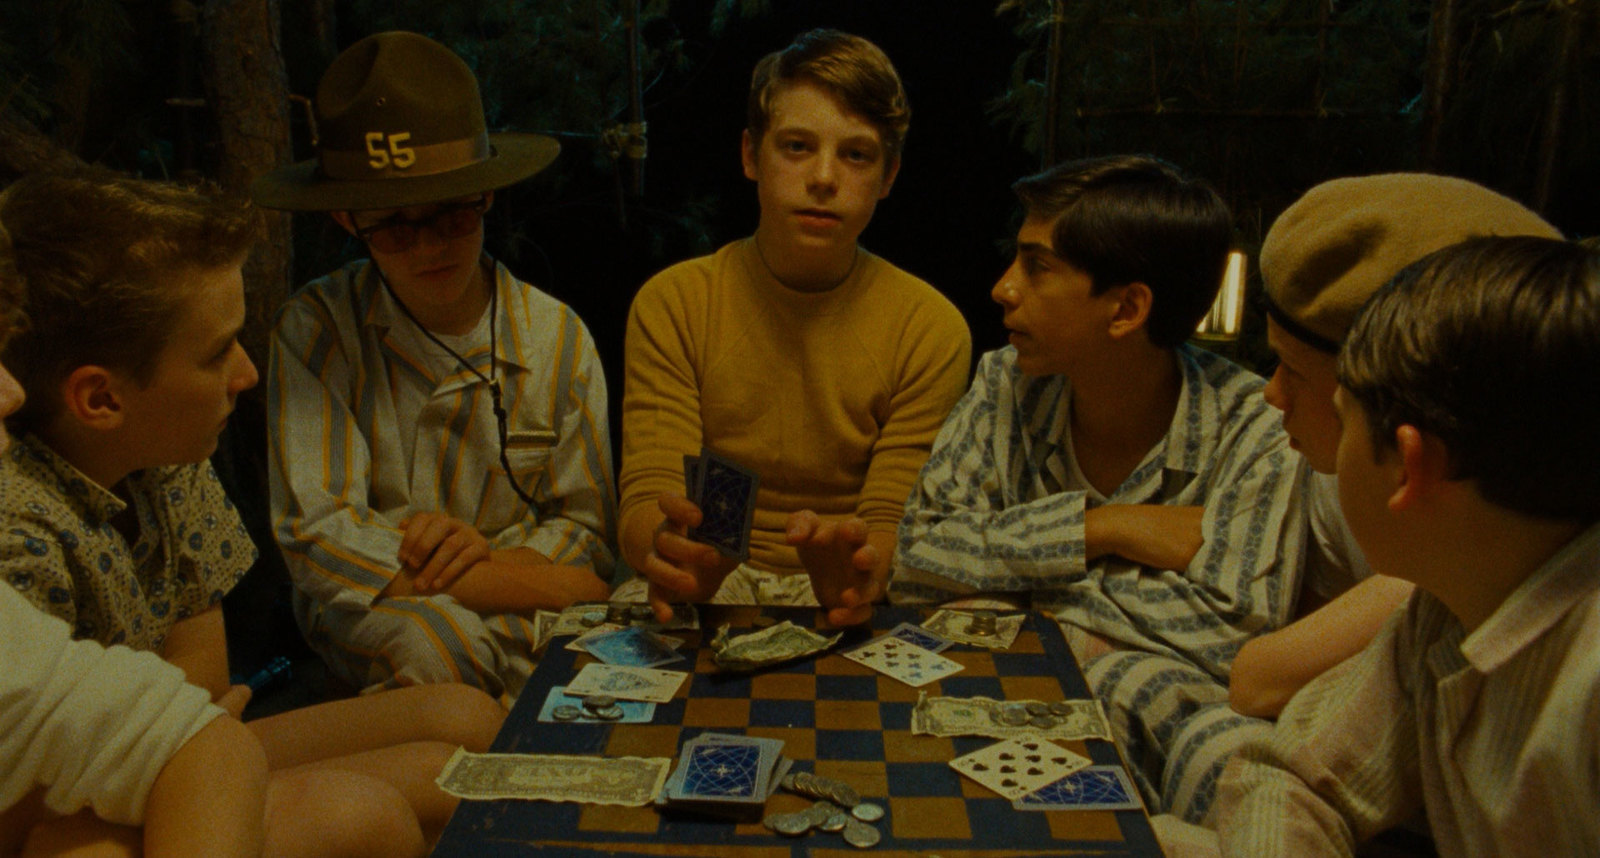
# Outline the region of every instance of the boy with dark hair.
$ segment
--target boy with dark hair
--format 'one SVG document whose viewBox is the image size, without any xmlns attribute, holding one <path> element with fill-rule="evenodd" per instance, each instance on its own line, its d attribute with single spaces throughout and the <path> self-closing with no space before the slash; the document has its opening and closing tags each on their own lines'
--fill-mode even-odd
<svg viewBox="0 0 1600 858">
<path fill-rule="evenodd" d="M 1351 537 L 1338 508 L 1334 462 L 1340 426 L 1332 401 L 1339 344 L 1366 299 L 1405 266 L 1440 248 L 1477 236 L 1524 234 L 1559 239 L 1560 233 L 1518 202 L 1463 179 L 1428 174 L 1394 173 L 1336 179 L 1314 186 L 1275 220 L 1262 243 L 1260 265 L 1267 315 L 1267 340 L 1279 363 L 1263 393 L 1268 403 L 1284 412 L 1284 428 L 1308 465 L 1302 494 L 1309 533 L 1297 621 L 1246 642 L 1233 663 L 1229 697 L 1237 712 L 1274 718 L 1297 690 L 1316 675 L 1362 649 L 1413 589 L 1408 581 L 1374 572 Z"/>
<path fill-rule="evenodd" d="M 76 638 L 158 653 L 236 717 L 249 695 L 230 687 L 221 598 L 244 574 L 257 553 L 208 461 L 238 395 L 256 382 L 256 370 L 237 340 L 246 318 L 241 266 L 257 234 L 258 213 L 209 187 L 197 190 L 94 171 L 25 177 L 0 194 L 0 224 L 9 238 L 0 270 L 20 284 L 29 327 L 6 346 L 4 363 L 16 369 L 30 403 L 8 422 L 20 437 L 0 462 L 0 577 L 36 607 L 68 623 Z M 323 704 L 248 723 L 266 752 L 274 787 L 267 814 L 288 824 L 268 830 L 269 847 L 292 855 L 346 847 L 354 854 L 418 854 L 441 828 L 456 803 L 432 783 L 457 744 L 486 749 L 505 713 L 480 691 L 455 685 L 410 689 Z"/>
<path fill-rule="evenodd" d="M 544 642 L 534 612 L 609 595 L 614 507 L 605 379 L 588 329 L 569 307 L 518 278 L 484 252 L 483 219 L 498 189 L 533 175 L 554 161 L 559 146 L 545 135 L 487 132 L 477 81 L 469 67 L 446 47 L 415 33 L 387 32 L 358 41 L 335 58 L 317 88 L 318 158 L 266 174 L 252 189 L 257 203 L 271 208 L 328 212 L 370 255 L 311 283 L 284 304 L 274 330 L 267 388 L 273 508 L 277 535 L 295 582 L 297 618 L 309 641 L 343 680 L 363 689 L 461 680 L 509 701 L 519 693 Z"/>
<path fill-rule="evenodd" d="M 1417 592 L 1361 653 L 1316 678 L 1290 701 L 1273 733 L 1241 749 L 1219 788 L 1217 824 L 1226 853 L 1252 856 L 1350 854 L 1359 842 L 1424 810 L 1441 856 L 1590 855 L 1600 853 L 1600 771 L 1594 725 L 1600 693 L 1600 466 L 1600 373 L 1600 253 L 1571 243 L 1535 237 L 1479 238 L 1436 252 L 1407 269 L 1374 296 L 1348 333 L 1338 363 L 1337 407 L 1342 429 L 1336 455 L 1340 507 L 1372 565 L 1416 584 Z"/>
<path fill-rule="evenodd" d="M 761 214 L 754 236 L 663 271 L 640 288 L 630 311 L 626 344 L 621 549 L 643 580 L 620 593 L 641 596 L 645 581 L 659 613 L 672 600 L 824 605 L 834 624 L 861 622 L 883 590 L 905 497 L 946 413 L 959 396 L 970 358 L 970 337 L 961 314 L 936 289 L 861 248 L 856 242 L 897 176 L 910 113 L 898 75 L 883 52 L 865 39 L 831 30 L 813 30 L 758 63 L 753 76 L 741 150 L 745 175 L 756 182 Z M 683 496 L 683 456 L 700 452 L 702 445 L 759 473 L 748 564 L 686 538 L 702 511 Z"/>
<path fill-rule="evenodd" d="M 1182 343 L 1212 302 L 1221 282 L 1231 238 L 1231 215 L 1213 189 L 1155 158 L 1116 156 L 1063 164 L 1017 183 L 1026 211 L 1013 264 L 994 287 L 1012 345 L 984 356 L 971 388 L 946 422 L 905 511 L 891 596 L 895 601 L 928 602 L 984 596 L 1055 612 L 1096 695 L 1103 700 L 1149 804 L 1199 821 L 1209 806 L 1211 785 L 1229 751 L 1263 723 L 1234 714 L 1227 705 L 1228 664 L 1244 639 L 1285 622 L 1295 588 L 1284 567 L 1300 556 L 1303 536 L 1281 525 L 1296 507 L 1297 467 L 1277 416 L 1261 397 L 1261 379 L 1219 357 Z"/>
</svg>

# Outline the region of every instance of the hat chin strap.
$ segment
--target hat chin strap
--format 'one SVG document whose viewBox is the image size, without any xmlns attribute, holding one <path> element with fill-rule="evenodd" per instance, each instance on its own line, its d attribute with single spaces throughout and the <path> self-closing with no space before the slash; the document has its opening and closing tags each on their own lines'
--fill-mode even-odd
<svg viewBox="0 0 1600 858">
<path fill-rule="evenodd" d="M 408 145 L 410 134 L 406 132 L 385 135 L 381 131 L 366 134 L 367 150 L 362 152 L 324 148 L 319 151 L 319 163 L 322 174 L 332 179 L 347 180 L 391 179 L 446 173 L 488 160 L 493 154 L 486 135 L 466 139 L 416 146 Z"/>
</svg>

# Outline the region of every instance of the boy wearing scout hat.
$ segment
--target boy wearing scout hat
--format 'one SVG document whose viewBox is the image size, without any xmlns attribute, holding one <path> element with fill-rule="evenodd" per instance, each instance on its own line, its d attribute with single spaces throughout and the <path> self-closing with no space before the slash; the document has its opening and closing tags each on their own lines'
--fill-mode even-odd
<svg viewBox="0 0 1600 858">
<path fill-rule="evenodd" d="M 1367 298 L 1406 265 L 1436 250 L 1475 236 L 1524 235 L 1560 238 L 1559 232 L 1517 202 L 1463 179 L 1423 174 L 1383 174 L 1333 180 L 1312 188 L 1273 223 L 1262 246 L 1260 266 L 1265 287 L 1269 344 L 1280 360 L 1265 393 L 1268 402 L 1284 412 L 1284 427 L 1311 468 L 1304 494 L 1311 529 L 1300 621 L 1248 642 L 1234 659 L 1229 698 L 1239 712 L 1273 718 L 1304 683 L 1361 649 L 1413 587 L 1409 582 L 1372 573 L 1338 510 L 1334 462 L 1341 426 L 1333 404 L 1336 357 L 1346 332 Z"/>
<path fill-rule="evenodd" d="M 273 509 L 277 533 L 297 588 L 296 609 L 301 628 L 337 674 L 361 688 L 461 680 L 513 699 L 531 671 L 537 638 L 533 612 L 608 595 L 614 508 L 605 380 L 589 332 L 569 307 L 520 280 L 483 253 L 483 219 L 498 189 L 539 172 L 557 156 L 557 142 L 541 135 L 487 132 L 477 83 L 470 69 L 448 49 L 418 34 L 390 31 L 358 41 L 334 60 L 316 90 L 317 158 L 266 174 L 252 191 L 258 205 L 300 211 L 326 211 L 371 254 L 315 281 L 285 304 L 275 327 L 267 376 Z"/>
</svg>

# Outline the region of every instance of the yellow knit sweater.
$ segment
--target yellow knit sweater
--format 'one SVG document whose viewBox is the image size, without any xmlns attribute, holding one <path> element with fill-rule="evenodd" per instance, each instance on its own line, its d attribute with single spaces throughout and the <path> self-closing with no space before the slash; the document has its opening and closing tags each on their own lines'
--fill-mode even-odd
<svg viewBox="0 0 1600 858">
<path fill-rule="evenodd" d="M 931 286 L 862 249 L 847 280 L 823 294 L 786 289 L 770 275 L 749 238 L 725 246 L 714 254 L 673 265 L 646 282 L 634 299 L 626 330 L 620 518 L 624 534 L 632 517 L 653 511 L 660 492 L 684 493 L 682 455 L 699 453 L 701 444 L 759 473 L 760 485 L 751 538 L 751 565 L 782 574 L 802 571 L 795 551 L 783 543 L 788 514 L 807 508 L 826 518 L 859 514 L 873 531 L 895 531 L 908 495 L 947 413 L 966 388 L 971 346 L 967 324 L 956 308 Z"/>
</svg>

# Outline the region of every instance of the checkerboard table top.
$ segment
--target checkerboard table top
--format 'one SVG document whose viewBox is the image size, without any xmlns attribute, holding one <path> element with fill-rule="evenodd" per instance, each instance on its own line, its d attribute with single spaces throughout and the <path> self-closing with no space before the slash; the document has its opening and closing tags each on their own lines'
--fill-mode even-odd
<svg viewBox="0 0 1600 858">
<path fill-rule="evenodd" d="M 816 628 L 819 619 L 815 610 L 701 606 L 702 630 L 669 633 L 684 639 L 695 673 L 671 702 L 658 705 L 651 723 L 539 723 L 536 716 L 550 687 L 563 684 L 594 657 L 564 649 L 560 638 L 549 647 L 492 748 L 494 752 L 676 757 L 683 741 L 711 730 L 780 739 L 795 769 L 843 781 L 887 810 L 876 855 L 1007 856 L 1061 855 L 1142 856 L 1161 855 L 1142 811 L 1016 811 L 1011 803 L 952 770 L 947 761 L 994 742 L 987 738 L 911 735 L 910 719 L 918 694 L 1044 700 L 1088 697 L 1088 691 L 1053 619 L 1031 613 L 1012 647 L 999 652 L 957 644 L 941 654 L 962 663 L 964 670 L 918 690 L 836 654 L 904 621 L 920 622 L 928 612 L 905 608 L 878 609 L 870 626 L 847 630 L 839 645 L 823 655 L 752 673 L 719 673 L 704 642 L 726 621 L 736 633 L 748 629 L 760 614 Z M 820 856 L 858 852 L 836 837 L 781 838 L 757 822 L 741 823 L 632 807 L 536 802 L 462 802 L 434 854 L 439 856 L 566 855 Z M 1110 742 L 1091 740 L 1065 744 L 1102 765 L 1120 762 Z M 793 812 L 811 804 L 802 796 L 779 792 L 767 802 L 767 812 Z M 688 670 L 683 662 L 663 668 Z"/>
</svg>

